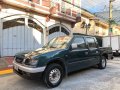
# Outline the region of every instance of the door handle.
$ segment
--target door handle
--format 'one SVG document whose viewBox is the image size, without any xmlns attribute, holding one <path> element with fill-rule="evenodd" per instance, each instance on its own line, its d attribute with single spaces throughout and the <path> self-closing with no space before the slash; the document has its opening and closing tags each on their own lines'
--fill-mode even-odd
<svg viewBox="0 0 120 90">
<path fill-rule="evenodd" d="M 88 52 L 85 52 L 85 55 L 88 55 Z"/>
</svg>

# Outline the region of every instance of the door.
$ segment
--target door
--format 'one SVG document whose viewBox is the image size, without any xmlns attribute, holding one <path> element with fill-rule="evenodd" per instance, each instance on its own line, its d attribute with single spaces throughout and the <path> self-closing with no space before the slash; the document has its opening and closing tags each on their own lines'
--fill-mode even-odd
<svg viewBox="0 0 120 90">
<path fill-rule="evenodd" d="M 97 42 L 95 38 L 93 37 L 87 37 L 85 38 L 89 48 L 89 66 L 91 66 L 99 63 L 100 57 L 100 51 L 98 47 L 97 46 Z"/>
<path fill-rule="evenodd" d="M 68 65 L 68 72 L 75 71 L 75 70 L 79 70 L 81 68 L 87 67 L 87 62 L 85 62 L 89 59 L 88 56 L 88 48 L 86 46 L 85 41 L 83 37 L 77 36 L 76 38 L 75 36 L 71 44 L 71 45 L 76 44 L 77 46 L 77 48 L 71 49 L 69 50 L 68 59 L 67 57 Z"/>
<path fill-rule="evenodd" d="M 16 53 L 21 52 L 27 50 L 32 50 L 36 49 L 41 48 L 43 44 L 42 41 L 43 43 L 42 33 L 35 29 L 30 27 L 24 26 L 18 26 L 14 27 L 11 27 L 3 30 L 2 37 L 3 35 L 2 40 L 2 51 L 3 49 L 2 54 L 2 56 L 14 56 Z"/>
</svg>

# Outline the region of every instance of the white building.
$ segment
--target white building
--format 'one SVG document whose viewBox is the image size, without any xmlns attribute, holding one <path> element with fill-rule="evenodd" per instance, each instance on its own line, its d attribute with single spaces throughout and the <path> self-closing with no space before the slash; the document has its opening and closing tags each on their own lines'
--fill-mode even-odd
<svg viewBox="0 0 120 90">
<path fill-rule="evenodd" d="M 0 55 L 1 57 L 6 56 L 13 56 L 16 54 L 14 53 L 20 52 L 26 50 L 33 50 L 39 48 L 40 48 L 47 42 L 55 37 L 67 35 L 71 35 L 72 26 L 76 21 L 76 15 L 79 9 L 79 8 L 75 6 L 80 4 L 77 3 L 80 3 L 80 0 L 73 0 L 74 1 L 72 4 L 72 0 L 66 0 L 67 1 L 58 0 L 58 2 L 55 1 L 57 0 L 4 0 L 0 1 Z"/>
<path fill-rule="evenodd" d="M 108 25 L 105 23 L 99 21 L 95 21 L 92 19 L 96 17 L 95 16 L 86 11 L 80 9 L 81 4 L 80 1 L 81 0 L 1 0 L 0 3 L 0 55 L 1 57 L 6 56 L 14 56 L 15 54 L 16 53 L 27 50 L 33 50 L 39 48 L 40 48 L 50 40 L 56 37 L 67 35 L 71 35 L 73 31 L 85 34 L 86 30 L 85 32 L 86 29 L 81 27 L 81 26 L 84 21 L 91 24 L 90 31 L 89 29 L 88 34 L 96 35 L 96 32 L 98 32 L 97 35 L 102 35 L 103 31 L 107 32 Z M 76 18 L 79 13 L 82 15 L 82 21 L 74 26 L 74 25 L 76 22 Z"/>
</svg>

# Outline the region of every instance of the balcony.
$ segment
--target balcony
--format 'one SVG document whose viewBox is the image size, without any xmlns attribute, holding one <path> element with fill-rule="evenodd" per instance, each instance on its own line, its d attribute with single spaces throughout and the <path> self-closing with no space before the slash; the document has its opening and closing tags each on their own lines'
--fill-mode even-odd
<svg viewBox="0 0 120 90">
<path fill-rule="evenodd" d="M 48 14 L 52 14 L 52 16 L 56 16 L 58 18 L 59 15 L 61 17 L 59 18 L 70 19 L 75 22 L 76 16 L 78 12 L 82 12 L 81 11 L 79 6 L 81 5 L 77 3 L 80 3 L 80 0 L 4 0 L 2 1 L 7 3 L 8 4 L 12 4 L 10 5 L 14 4 L 14 6 L 16 5 L 18 7 L 22 7 L 23 4 L 23 8 L 29 11 L 33 10 L 34 11 L 35 11 L 39 13 Z"/>
<path fill-rule="evenodd" d="M 69 15 L 73 17 L 76 17 L 77 11 L 81 12 L 80 11 L 80 5 L 77 5 L 74 3 L 72 1 L 79 1 L 80 4 L 80 0 L 71 0 L 71 1 L 70 3 L 70 0 L 28 0 L 34 3 L 36 3 L 41 6 L 48 7 L 48 8 L 55 7 L 57 12 L 63 13 L 64 14 Z"/>
</svg>

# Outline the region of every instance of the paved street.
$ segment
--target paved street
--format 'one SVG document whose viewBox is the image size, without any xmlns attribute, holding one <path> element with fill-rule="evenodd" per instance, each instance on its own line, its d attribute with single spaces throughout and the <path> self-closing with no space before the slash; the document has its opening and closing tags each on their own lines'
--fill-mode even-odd
<svg viewBox="0 0 120 90">
<path fill-rule="evenodd" d="M 120 90 L 120 59 L 118 58 L 116 58 L 113 60 L 108 61 L 108 65 L 106 69 L 105 70 L 101 70 L 97 69 L 94 67 L 84 70 L 70 74 L 67 78 L 65 78 L 61 84 L 61 85 L 56 88 L 52 89 L 53 90 Z M 32 81 L 26 80 L 20 77 L 15 74 L 11 74 L 11 75 L 0 76 L 0 90 L 44 90 L 48 89 L 42 84 L 44 83 L 37 81 Z"/>
</svg>

